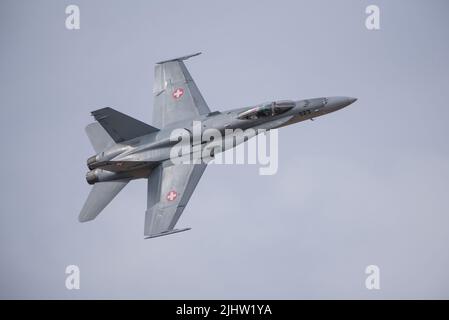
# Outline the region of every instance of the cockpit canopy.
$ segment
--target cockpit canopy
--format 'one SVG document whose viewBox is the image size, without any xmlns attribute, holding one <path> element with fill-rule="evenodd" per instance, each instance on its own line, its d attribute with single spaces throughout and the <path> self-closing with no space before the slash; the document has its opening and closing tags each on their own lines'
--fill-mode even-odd
<svg viewBox="0 0 449 320">
<path fill-rule="evenodd" d="M 255 107 L 243 112 L 238 115 L 238 119 L 245 120 L 253 120 L 262 118 L 275 116 L 281 114 L 290 110 L 295 106 L 295 102 L 288 100 L 284 100 L 282 101 L 278 101 L 266 103 L 261 104 Z"/>
</svg>

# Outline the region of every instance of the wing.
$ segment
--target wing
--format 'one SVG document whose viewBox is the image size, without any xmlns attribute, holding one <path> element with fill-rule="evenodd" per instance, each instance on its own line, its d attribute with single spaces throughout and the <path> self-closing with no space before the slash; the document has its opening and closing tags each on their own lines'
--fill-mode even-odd
<svg viewBox="0 0 449 320">
<path fill-rule="evenodd" d="M 145 229 L 144 234 L 149 238 L 165 235 L 189 229 L 173 230 L 176 224 L 198 183 L 207 165 L 205 164 L 184 164 L 172 165 L 170 161 L 166 161 L 155 168 L 152 172 L 148 179 L 147 208 L 145 219 Z"/>
<path fill-rule="evenodd" d="M 194 118 L 199 115 L 206 114 L 210 112 L 209 108 L 186 67 L 183 61 L 193 56 L 199 55 L 200 53 L 195 54 L 170 60 L 158 62 L 155 69 L 153 93 L 154 97 L 153 114 L 153 122 L 158 128 L 162 128 L 168 125 L 182 120 Z"/>
</svg>

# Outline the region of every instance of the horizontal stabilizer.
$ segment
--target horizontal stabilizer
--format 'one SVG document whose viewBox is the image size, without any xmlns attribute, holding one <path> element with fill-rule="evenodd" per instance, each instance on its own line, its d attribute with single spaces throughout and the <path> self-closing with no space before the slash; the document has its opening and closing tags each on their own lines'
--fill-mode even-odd
<svg viewBox="0 0 449 320">
<path fill-rule="evenodd" d="M 140 136 L 159 131 L 159 129 L 153 127 L 147 124 L 122 113 L 115 110 L 110 107 L 105 108 L 93 111 L 92 114 L 94 117 L 106 131 L 115 142 L 117 143 L 133 139 Z"/>
<path fill-rule="evenodd" d="M 174 229 L 169 231 L 156 234 L 151 236 L 145 237 L 145 239 L 147 239 L 159 237 L 172 234 L 181 232 L 190 230 L 192 228 L 185 228 L 183 229 Z"/>
<path fill-rule="evenodd" d="M 95 219 L 98 215 L 114 198 L 126 185 L 130 180 L 118 180 L 120 181 L 97 182 L 93 187 L 80 213 L 79 218 L 79 222 L 84 222 L 89 221 Z"/>
</svg>

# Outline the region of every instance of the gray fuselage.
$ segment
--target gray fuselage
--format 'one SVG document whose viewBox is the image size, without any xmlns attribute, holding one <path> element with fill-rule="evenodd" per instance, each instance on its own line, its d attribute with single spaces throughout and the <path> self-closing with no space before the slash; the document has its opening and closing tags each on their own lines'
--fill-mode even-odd
<svg viewBox="0 0 449 320">
<path fill-rule="evenodd" d="M 111 181 L 125 178 L 130 179 L 144 178 L 149 176 L 153 167 L 170 158 L 170 150 L 179 141 L 173 139 L 173 131 L 181 129 L 190 133 L 194 132 L 194 122 L 201 123 L 201 134 L 209 129 L 214 129 L 225 135 L 227 130 L 242 130 L 253 129 L 257 131 L 274 129 L 317 117 L 336 111 L 353 103 L 357 99 L 349 97 L 329 97 L 327 98 L 317 98 L 295 101 L 278 101 L 258 105 L 251 107 L 240 108 L 222 112 L 214 112 L 191 119 L 174 123 L 158 131 L 116 144 L 100 153 L 88 159 L 87 163 L 90 170 L 86 176 L 88 183 L 92 184 L 102 181 Z M 195 143 L 194 136 L 190 143 Z M 236 146 L 235 142 L 231 147 Z"/>
</svg>

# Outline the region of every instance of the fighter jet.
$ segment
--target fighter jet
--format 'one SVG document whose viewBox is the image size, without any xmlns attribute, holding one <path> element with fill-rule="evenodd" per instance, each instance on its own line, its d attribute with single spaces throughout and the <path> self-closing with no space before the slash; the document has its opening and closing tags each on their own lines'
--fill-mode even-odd
<svg viewBox="0 0 449 320">
<path fill-rule="evenodd" d="M 152 126 L 108 107 L 93 111 L 92 114 L 96 121 L 86 126 L 86 132 L 95 151 L 95 155 L 87 159 L 87 165 L 90 171 L 86 174 L 86 179 L 93 187 L 79 215 L 79 222 L 92 221 L 132 179 L 147 179 L 147 207 L 145 217 L 144 238 L 153 238 L 187 230 L 191 228 L 174 229 L 198 183 L 208 163 L 174 163 L 170 158 L 170 149 L 179 141 L 173 141 L 171 134 L 176 128 L 183 128 L 191 132 L 194 121 L 200 121 L 202 130 L 213 128 L 221 132 L 230 128 L 244 130 L 250 128 L 270 130 L 321 116 L 336 111 L 353 103 L 357 99 L 350 97 L 326 97 L 301 100 L 285 100 L 273 101 L 223 112 L 210 110 L 184 63 L 186 59 L 201 54 L 199 53 L 155 63 L 153 92 L 154 98 Z"/>
</svg>

